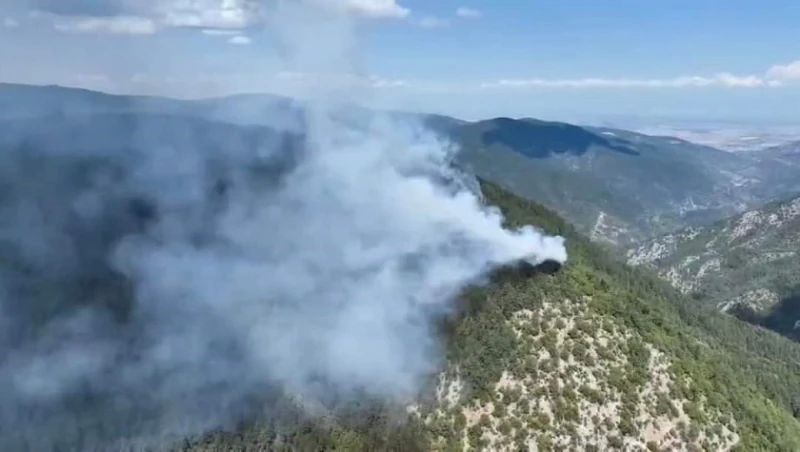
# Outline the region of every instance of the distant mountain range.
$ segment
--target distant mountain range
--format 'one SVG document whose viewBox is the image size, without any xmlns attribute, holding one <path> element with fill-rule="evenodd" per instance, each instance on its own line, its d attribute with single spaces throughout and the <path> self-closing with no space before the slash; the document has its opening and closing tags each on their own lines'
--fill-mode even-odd
<svg viewBox="0 0 800 452">
<path fill-rule="evenodd" d="M 540 202 L 565 216 L 583 233 L 598 241 L 624 245 L 676 230 L 686 225 L 701 225 L 800 191 L 800 165 L 785 165 L 783 156 L 766 154 L 734 154 L 670 137 L 651 136 L 613 128 L 589 127 L 530 119 L 497 118 L 474 122 L 438 115 L 389 112 L 399 118 L 418 120 L 461 147 L 458 162 L 486 180 L 497 183 L 516 194 Z M 0 84 L 0 120 L 6 119 L 0 128 L 21 127 L 22 122 L 8 123 L 9 119 L 48 117 L 45 123 L 52 127 L 72 127 L 76 115 L 105 114 L 170 115 L 249 126 L 265 126 L 274 130 L 303 134 L 305 103 L 284 97 L 269 95 L 240 95 L 204 100 L 181 100 L 155 97 L 112 95 L 81 89 Z M 353 116 L 370 113 L 364 109 L 353 106 Z"/>
</svg>

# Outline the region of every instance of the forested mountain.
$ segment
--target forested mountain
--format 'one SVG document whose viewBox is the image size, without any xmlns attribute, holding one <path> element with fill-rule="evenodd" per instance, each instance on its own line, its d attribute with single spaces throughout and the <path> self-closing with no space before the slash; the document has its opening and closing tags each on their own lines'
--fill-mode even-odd
<svg viewBox="0 0 800 452">
<path fill-rule="evenodd" d="M 558 274 L 523 275 L 511 269 L 497 273 L 488 287 L 469 290 L 463 297 L 460 312 L 442 325 L 443 340 L 448 344 L 448 366 L 431 380 L 429 392 L 417 402 L 371 406 L 370 414 L 339 418 L 332 411 L 321 425 L 307 418 L 299 432 L 259 423 L 242 425 L 239 433 L 221 432 L 177 446 L 183 451 L 262 450 L 447 450 L 632 450 L 758 450 L 793 451 L 800 447 L 800 422 L 791 415 L 793 407 L 800 414 L 797 388 L 800 383 L 800 347 L 787 340 L 697 305 L 644 271 L 632 269 L 612 260 L 549 210 L 512 195 L 492 184 L 482 183 L 486 199 L 507 213 L 509 224 L 535 224 L 568 237 L 570 261 Z M 411 413 L 405 421 L 400 413 Z"/>
<path fill-rule="evenodd" d="M 798 295 L 800 288 L 800 257 L 797 251 L 800 244 L 800 198 L 770 203 L 762 207 L 707 226 L 691 228 L 650 240 L 627 251 L 628 262 L 633 265 L 644 265 L 657 270 L 661 276 L 685 293 L 690 294 L 701 303 L 705 303 L 796 339 L 800 339 L 797 323 L 800 318 Z"/>
<path fill-rule="evenodd" d="M 464 159 L 479 175 L 500 184 L 521 196 L 541 202 L 557 211 L 593 239 L 622 245 L 692 225 L 701 225 L 778 198 L 799 189 L 798 168 L 788 168 L 772 159 L 731 153 L 670 137 L 649 136 L 628 131 L 605 128 L 586 128 L 568 124 L 526 119 L 497 118 L 463 125 L 451 131 L 463 148 Z"/>
</svg>

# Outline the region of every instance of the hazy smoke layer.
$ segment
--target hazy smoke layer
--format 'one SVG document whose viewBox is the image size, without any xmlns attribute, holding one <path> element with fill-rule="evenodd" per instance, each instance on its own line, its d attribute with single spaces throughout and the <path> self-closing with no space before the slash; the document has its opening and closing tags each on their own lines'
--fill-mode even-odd
<svg viewBox="0 0 800 452">
<path fill-rule="evenodd" d="M 544 236 L 531 228 L 507 232 L 498 212 L 483 207 L 451 168 L 449 146 L 412 124 L 376 117 L 342 121 L 340 111 L 326 103 L 308 109 L 303 137 L 204 122 L 200 120 L 122 115 L 87 118 L 65 118 L 5 124 L 13 132 L 0 141 L 0 250 L 0 450 L 53 450 L 57 447 L 131 448 L 219 426 L 249 411 L 252 395 L 277 387 L 315 402 L 360 391 L 387 397 L 413 394 L 421 380 L 439 364 L 439 348 L 431 327 L 436 315 L 447 313 L 457 292 L 496 266 L 520 259 L 565 261 L 566 255 L 562 238 Z M 287 20 L 279 33 L 295 65 L 349 65 L 350 32 L 340 20 L 321 28 L 323 15 L 306 16 L 307 6 L 280 11 Z M 328 61 L 316 59 L 299 31 L 287 24 L 315 26 L 331 35 Z"/>
</svg>

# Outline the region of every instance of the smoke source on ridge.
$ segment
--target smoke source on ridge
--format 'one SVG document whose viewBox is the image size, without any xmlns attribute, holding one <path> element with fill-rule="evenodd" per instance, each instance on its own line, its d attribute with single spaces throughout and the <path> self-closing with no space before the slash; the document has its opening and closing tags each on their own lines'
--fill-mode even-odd
<svg viewBox="0 0 800 452">
<path fill-rule="evenodd" d="M 443 358 L 432 321 L 451 310 L 457 293 L 496 267 L 524 259 L 533 263 L 566 260 L 563 238 L 546 236 L 531 227 L 506 231 L 499 211 L 484 207 L 453 168 L 451 146 L 416 125 L 379 115 L 343 122 L 334 91 L 307 108 L 303 136 L 205 122 L 199 119 L 122 115 L 7 122 L 0 163 L 0 450 L 52 450 L 57 447 L 105 450 L 133 449 L 227 425 L 250 410 L 254 396 L 275 387 L 313 403 L 358 392 L 386 398 L 412 396 Z M 349 19 L 326 8 L 324 2 L 308 0 L 269 9 L 275 32 L 294 69 L 350 71 L 355 45 Z"/>
</svg>

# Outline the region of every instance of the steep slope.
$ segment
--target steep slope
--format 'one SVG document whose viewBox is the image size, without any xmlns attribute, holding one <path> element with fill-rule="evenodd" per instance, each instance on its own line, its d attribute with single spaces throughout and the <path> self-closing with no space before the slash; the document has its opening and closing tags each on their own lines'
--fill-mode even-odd
<svg viewBox="0 0 800 452">
<path fill-rule="evenodd" d="M 584 128 L 567 124 L 525 119 L 497 118 L 464 125 L 451 132 L 464 149 L 462 158 L 476 173 L 509 189 L 519 195 L 544 203 L 575 223 L 579 230 L 594 239 L 623 244 L 675 230 L 687 224 L 697 225 L 720 219 L 741 211 L 747 207 L 772 200 L 798 189 L 798 168 L 788 168 L 769 159 L 734 154 L 670 137 L 649 136 L 622 130 L 603 128 Z"/>
<path fill-rule="evenodd" d="M 317 419 L 298 416 L 293 427 L 285 425 L 248 424 L 235 433 L 221 432 L 181 444 L 176 450 L 216 451 L 229 450 L 534 450 L 756 450 L 795 451 L 800 447 L 800 423 L 789 414 L 800 383 L 800 348 L 789 341 L 700 308 L 647 273 L 621 265 L 582 238 L 549 210 L 514 196 L 494 185 L 482 184 L 487 201 L 500 207 L 512 225 L 535 224 L 568 237 L 570 260 L 557 274 L 524 275 L 512 268 L 496 273 L 490 286 L 473 289 L 464 295 L 460 313 L 443 323 L 443 338 L 448 343 L 447 366 L 431 379 L 430 390 L 417 401 L 374 406 L 366 414 L 332 411 Z M 411 414 L 403 421 L 402 409 Z"/>
<path fill-rule="evenodd" d="M 750 321 L 764 325 L 800 340 L 800 334 L 795 324 L 800 318 L 800 306 L 796 297 L 800 284 L 800 257 L 797 252 L 800 241 L 800 196 L 786 201 L 775 202 L 705 227 L 691 228 L 648 241 L 627 251 L 628 263 L 635 265 L 645 265 L 658 270 L 661 276 L 684 292 L 693 294 L 697 299 L 717 306 Z"/>
</svg>

